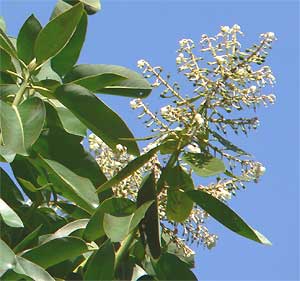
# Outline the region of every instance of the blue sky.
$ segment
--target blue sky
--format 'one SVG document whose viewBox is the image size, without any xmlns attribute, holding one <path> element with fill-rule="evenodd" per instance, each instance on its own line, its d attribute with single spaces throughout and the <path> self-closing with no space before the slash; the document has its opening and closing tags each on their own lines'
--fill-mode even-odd
<svg viewBox="0 0 300 281">
<path fill-rule="evenodd" d="M 174 71 L 177 45 L 181 38 L 192 38 L 197 42 L 203 32 L 212 35 L 217 33 L 221 25 L 231 25 L 238 23 L 246 35 L 242 42 L 246 46 L 256 42 L 260 33 L 271 31 L 275 32 L 278 39 L 275 43 L 267 62 L 272 68 L 277 80 L 275 91 L 278 100 L 275 105 L 258 112 L 261 126 L 247 138 L 241 135 L 237 140 L 240 145 L 252 154 L 267 167 L 267 173 L 258 184 L 249 185 L 246 191 L 239 192 L 237 198 L 230 201 L 230 206 L 235 210 L 249 223 L 268 237 L 273 243 L 272 247 L 262 246 L 236 235 L 212 220 L 209 224 L 210 231 L 219 234 L 218 246 L 210 251 L 201 247 L 197 248 L 196 273 L 200 280 L 299 280 L 299 65 L 299 1 L 196 1 L 116 1 L 102 0 L 102 12 L 90 18 L 87 40 L 80 59 L 80 63 L 102 63 L 123 65 L 136 70 L 136 61 L 144 57 L 155 65 L 161 65 L 170 72 Z M 45 24 L 51 12 L 55 1 L 0 0 L 1 14 L 5 17 L 9 33 L 16 36 L 19 29 L 28 16 L 33 12 Z M 104 100 L 114 108 L 129 124 L 136 136 L 143 136 L 147 132 L 137 120 L 134 112 L 130 111 L 127 99 L 104 96 Z M 148 102 L 158 108 L 160 103 L 159 96 L 154 92 Z"/>
</svg>

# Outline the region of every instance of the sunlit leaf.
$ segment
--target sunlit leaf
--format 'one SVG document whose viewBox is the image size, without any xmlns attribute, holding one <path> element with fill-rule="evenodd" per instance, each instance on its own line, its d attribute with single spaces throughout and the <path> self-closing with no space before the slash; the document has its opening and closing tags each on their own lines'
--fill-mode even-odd
<svg viewBox="0 0 300 281">
<path fill-rule="evenodd" d="M 20 218 L 15 212 L 5 201 L 0 198 L 0 214 L 4 222 L 8 225 L 12 227 L 24 227 L 24 226 L 21 219 Z"/>
<path fill-rule="evenodd" d="M 269 240 L 257 231 L 251 227 L 231 209 L 225 204 L 211 195 L 204 191 L 198 190 L 194 191 L 190 191 L 186 192 L 189 197 L 198 205 L 208 213 L 222 224 L 234 232 L 240 235 L 252 240 L 264 244 L 269 245 L 271 244 Z"/>
</svg>

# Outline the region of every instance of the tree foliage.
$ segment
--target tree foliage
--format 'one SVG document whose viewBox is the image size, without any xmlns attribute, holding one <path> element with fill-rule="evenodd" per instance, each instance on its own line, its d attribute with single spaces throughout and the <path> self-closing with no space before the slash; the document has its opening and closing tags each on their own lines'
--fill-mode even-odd
<svg viewBox="0 0 300 281">
<path fill-rule="evenodd" d="M 229 112 L 232 105 L 236 108 L 244 101 L 242 94 L 236 96 L 236 101 L 225 88 L 246 87 L 238 71 L 246 63 L 263 63 L 265 55 L 257 49 L 250 50 L 251 55 L 239 53 L 240 57 L 232 60 L 236 67 L 227 68 L 223 57 L 215 55 L 217 71 L 226 71 L 218 82 L 209 78 L 210 73 L 203 75 L 195 70 L 196 62 L 191 52 L 192 46 L 190 41 L 182 42 L 176 62 L 183 70 L 194 70 L 185 74 L 198 88 L 196 96 L 187 99 L 179 94 L 177 87 L 161 77 L 161 68 L 154 68 L 144 60 L 139 62 L 145 76 L 122 66 L 98 64 L 88 64 L 76 65 L 85 39 L 89 15 L 96 13 L 101 7 L 98 0 L 59 0 L 52 13 L 51 18 L 44 27 L 33 14 L 26 20 L 17 37 L 13 38 L 6 34 L 4 22 L 1 18 L 0 39 L 0 161 L 10 163 L 16 182 L 1 168 L 0 224 L 1 228 L 0 253 L 0 280 L 197 280 L 192 271 L 194 264 L 194 254 L 180 237 L 178 230 L 190 231 L 189 226 L 199 210 L 238 234 L 262 244 L 271 244 L 264 236 L 250 226 L 226 204 L 226 198 L 237 190 L 238 182 L 257 180 L 265 169 L 261 164 L 237 159 L 248 154 L 215 131 L 215 127 L 223 131 L 226 124 L 236 130 L 253 124 L 253 120 L 225 118 L 215 107 L 220 106 Z M 142 114 L 151 117 L 147 122 L 156 123 L 159 129 L 156 136 L 143 139 L 152 141 L 141 153 L 135 137 L 121 117 L 101 100 L 101 93 L 136 98 L 131 103 L 132 108 L 142 108 Z M 170 94 L 176 100 L 178 108 L 165 107 L 161 109 L 162 121 L 141 101 L 157 86 L 164 86 L 163 98 Z M 217 176 L 217 183 L 209 188 L 197 187 L 194 180 L 195 176 L 206 177 Z M 231 164 L 236 161 L 247 167 L 240 177 L 233 174 Z M 82 142 L 89 132 L 93 133 L 90 137 L 91 151 L 84 149 Z M 216 82 L 223 92 L 209 96 L 210 91 L 215 90 Z M 268 34 L 259 48 L 264 49 L 272 34 Z M 228 177 L 226 184 L 218 177 L 222 174 Z M 228 156 L 225 151 L 233 151 L 237 156 Z M 153 85 L 145 78 L 156 78 Z M 214 238 L 205 232 L 205 240 Z M 221 34 L 229 34 L 225 26 Z M 212 145 L 211 138 L 220 145 Z M 223 157 L 229 161 L 229 170 Z M 210 86 L 204 89 L 202 82 Z M 213 242 L 206 247 L 212 247 Z"/>
</svg>

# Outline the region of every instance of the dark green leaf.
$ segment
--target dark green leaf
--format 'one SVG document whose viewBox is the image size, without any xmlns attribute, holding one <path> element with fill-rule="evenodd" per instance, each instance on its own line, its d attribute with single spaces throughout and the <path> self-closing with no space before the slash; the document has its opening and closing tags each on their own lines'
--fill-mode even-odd
<svg viewBox="0 0 300 281">
<path fill-rule="evenodd" d="M 152 257 L 156 259 L 160 256 L 161 252 L 160 238 L 159 229 L 159 221 L 157 200 L 156 193 L 155 178 L 153 173 L 149 174 L 144 180 L 140 189 L 138 192 L 137 201 L 138 208 L 146 202 L 151 201 L 155 201 L 148 209 L 145 215 L 145 218 L 141 221 L 139 229 L 143 241 L 147 243 L 149 247 Z"/>
<path fill-rule="evenodd" d="M 1 15 L 0 18 L 0 29 L 4 30 L 2 31 L 5 32 L 6 32 L 6 24 L 4 19 Z"/>
<path fill-rule="evenodd" d="M 211 131 L 211 134 L 228 150 L 234 151 L 240 155 L 252 156 L 250 154 L 243 150 L 238 147 L 226 139 L 224 138 L 219 134 L 217 132 Z"/>
<path fill-rule="evenodd" d="M 43 268 L 47 268 L 54 265 L 66 260 L 76 257 L 88 251 L 88 248 L 84 241 L 78 238 L 72 237 L 66 237 L 62 238 L 58 238 L 45 243 L 30 250 L 25 252 L 22 257 L 27 259 L 43 267 Z"/>
<path fill-rule="evenodd" d="M 150 150 L 144 154 L 140 156 L 139 156 L 130 162 L 121 170 L 113 177 L 99 187 L 98 186 L 97 192 L 102 192 L 110 188 L 115 185 L 119 184 L 121 181 L 129 176 L 134 172 L 140 168 L 149 161 L 160 148 L 159 146 Z"/>
<path fill-rule="evenodd" d="M 31 146 L 35 142 L 39 136 L 44 124 L 46 111 L 44 104 L 42 100 L 34 97 L 27 100 L 17 107 L 15 106 L 11 106 L 1 101 L 0 102 L 1 111 L 0 114 L 0 121 L 1 126 L 3 143 L 6 148 L 16 153 L 23 155 L 28 155 L 27 151 Z"/>
<path fill-rule="evenodd" d="M 88 218 L 90 217 L 89 213 L 86 212 L 86 211 L 79 207 L 73 204 L 62 202 L 58 202 L 56 203 L 62 211 L 66 213 L 70 216 L 75 219 L 79 219 Z"/>
<path fill-rule="evenodd" d="M 89 259 L 87 269 L 84 275 L 84 280 L 114 280 L 114 270 L 115 256 L 114 249 L 112 244 L 108 239 L 104 244 L 100 246 L 99 250 L 96 251 Z"/>
<path fill-rule="evenodd" d="M 150 201 L 145 203 L 138 208 L 134 213 L 128 216 L 113 216 L 107 213 L 104 214 L 103 223 L 103 228 L 105 232 L 105 233 L 112 242 L 119 242 L 125 239 L 127 235 L 137 227 L 140 222 L 144 217 L 146 212 L 150 206 L 153 202 L 154 201 Z"/>
<path fill-rule="evenodd" d="M 80 177 L 64 166 L 57 162 L 52 160 L 46 159 L 40 156 L 39 159 L 42 163 L 47 168 L 51 182 L 53 183 L 55 191 L 60 193 L 66 198 L 76 203 L 81 207 L 87 211 L 92 214 L 99 203 L 98 198 L 96 195 L 94 187 L 90 180 L 86 178 Z"/>
<path fill-rule="evenodd" d="M 189 164 L 195 173 L 200 176 L 205 177 L 217 175 L 224 172 L 226 168 L 222 160 L 219 159 L 203 153 L 185 153 L 183 157 L 183 160 L 188 164 Z"/>
<path fill-rule="evenodd" d="M 39 70 L 39 71 L 35 76 L 36 80 L 40 81 L 45 80 L 52 80 L 57 81 L 60 85 L 62 81 L 59 75 L 52 69 L 51 64 L 48 60 L 47 62 L 45 62 Z M 38 83 L 40 83 L 39 81 Z"/>
<path fill-rule="evenodd" d="M 78 4 L 61 14 L 52 20 L 42 29 L 37 38 L 35 42 L 34 52 L 38 65 L 59 53 L 65 46 L 69 41 L 73 34 L 80 19 L 82 15 L 83 9 L 83 4 Z"/>
<path fill-rule="evenodd" d="M 49 273 L 39 266 L 21 257 L 15 255 L 13 251 L 1 240 L 0 241 L 0 251 L 1 255 L 0 266 L 0 277 L 8 270 L 12 270 L 18 274 L 29 276 L 31 278 L 36 281 L 54 281 L 54 280 L 50 275 Z M 9 279 L 12 280 L 17 280 L 15 279 Z M 2 280 L 6 280 L 8 279 L 4 279 Z"/>
<path fill-rule="evenodd" d="M 164 253 L 160 258 L 157 263 L 154 263 L 154 267 L 158 280 L 197 280 L 196 276 L 193 273 L 188 267 L 187 264 L 182 261 L 177 257 L 174 255 L 168 253 Z"/>
<path fill-rule="evenodd" d="M 193 190 L 194 186 L 193 182 L 189 175 L 179 166 L 177 166 L 167 170 L 166 180 L 168 184 L 167 195 L 167 202 L 166 213 L 169 220 L 177 222 L 182 222 L 188 218 L 193 207 L 193 201 L 183 192 L 186 190 Z"/>
<path fill-rule="evenodd" d="M 114 150 L 116 150 L 116 145 L 121 144 L 126 146 L 130 154 L 138 155 L 140 153 L 136 142 L 122 140 L 122 138 L 133 138 L 132 134 L 123 120 L 113 111 L 95 96 L 86 89 L 78 85 L 64 85 L 56 89 L 55 96 L 60 102 L 72 111 L 75 116 Z"/>
<path fill-rule="evenodd" d="M 90 220 L 84 232 L 83 238 L 89 241 L 93 241 L 105 235 L 105 232 L 103 226 L 104 213 L 109 214 L 115 216 L 124 216 L 131 215 L 135 210 L 135 204 L 128 199 L 124 198 L 109 198 L 102 202 L 93 215 Z"/>
<path fill-rule="evenodd" d="M 77 61 L 79 57 L 81 49 L 83 45 L 85 38 L 87 26 L 87 17 L 86 13 L 83 13 L 76 29 L 73 35 L 67 44 L 51 61 L 51 65 L 54 71 L 56 71 L 59 75 L 63 76 L 64 75 L 69 71 L 70 71 L 73 66 Z"/>
<path fill-rule="evenodd" d="M 64 83 L 75 83 L 81 84 L 84 82 L 84 87 L 91 87 L 91 91 L 98 93 L 104 93 L 123 96 L 143 98 L 149 95 L 151 91 L 151 86 L 143 76 L 135 72 L 124 67 L 113 65 L 103 65 L 105 64 L 91 65 L 88 64 L 84 65 L 80 65 L 76 66 L 68 73 L 64 79 Z M 122 77 L 128 78 L 115 81 L 110 81 L 110 78 L 113 78 L 112 74 Z M 90 85 L 86 82 L 90 80 L 94 82 Z M 105 73 L 107 76 L 102 77 Z M 101 82 L 103 84 L 101 87 Z"/>
<path fill-rule="evenodd" d="M 15 58 L 17 57 L 16 50 L 14 46 L 13 45 L 10 40 L 1 28 L 0 29 L 0 48 L 5 50 L 8 54 Z"/>
<path fill-rule="evenodd" d="M 238 234 L 247 238 L 263 244 L 270 245 L 271 243 L 261 234 L 250 226 L 232 210 L 225 204 L 211 195 L 201 190 L 195 191 L 188 191 L 187 193 L 190 198 L 198 205 L 202 208 L 213 217 L 225 226 Z"/>
<path fill-rule="evenodd" d="M 3 71 L 9 70 L 15 72 L 16 72 L 15 68 L 13 64 L 11 56 L 4 50 L 2 49 L 0 49 L 0 70 Z M 2 82 L 0 83 L 4 82 L 3 79 L 4 78 L 1 78 Z M 13 78 L 12 79 L 13 81 Z"/>
<path fill-rule="evenodd" d="M 28 64 L 33 60 L 34 56 L 34 47 L 35 41 L 39 33 L 42 29 L 42 27 L 40 23 L 36 17 L 32 14 L 25 22 L 20 30 L 20 31 L 17 38 L 17 50 L 19 58 L 23 60 L 26 64 Z"/>
<path fill-rule="evenodd" d="M 24 226 L 21 219 L 20 218 L 14 211 L 5 201 L 0 198 L 0 214 L 4 222 L 8 225 L 12 227 L 24 227 Z"/>
<path fill-rule="evenodd" d="M 38 237 L 40 233 L 42 226 L 43 225 L 40 225 L 34 230 L 30 233 L 21 241 L 13 248 L 14 252 L 18 253 L 33 246 L 35 243 L 36 245 L 38 241 Z"/>
</svg>

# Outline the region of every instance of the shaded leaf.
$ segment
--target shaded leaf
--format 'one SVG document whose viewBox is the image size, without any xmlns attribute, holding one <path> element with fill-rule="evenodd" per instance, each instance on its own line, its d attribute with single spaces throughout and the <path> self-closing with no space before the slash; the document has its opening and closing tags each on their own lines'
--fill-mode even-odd
<svg viewBox="0 0 300 281">
<path fill-rule="evenodd" d="M 4 30 L 2 31 L 5 32 L 6 32 L 6 24 L 4 19 L 1 15 L 0 18 L 0 29 Z"/>
<path fill-rule="evenodd" d="M 150 201 L 145 203 L 138 208 L 134 213 L 128 216 L 118 216 L 120 217 L 113 216 L 107 213 L 104 214 L 103 221 L 103 228 L 105 233 L 109 238 L 112 242 L 119 242 L 125 239 L 127 235 L 137 227 L 140 222 L 144 217 L 146 212 L 150 206 L 153 202 L 154 201 Z"/>
<path fill-rule="evenodd" d="M 116 150 L 116 145 L 121 144 L 126 146 L 130 154 L 139 155 L 139 150 L 136 142 L 122 140 L 122 138 L 133 138 L 132 134 L 124 121 L 113 111 L 94 95 L 84 88 L 78 85 L 70 85 L 64 85 L 58 88 L 55 92 L 55 97 L 64 105 L 71 110 L 76 117 L 92 131 L 104 141 L 111 149 Z"/>
<path fill-rule="evenodd" d="M 45 166 L 49 172 L 50 179 L 54 186 L 54 188 L 57 192 L 62 194 L 66 198 L 76 203 L 87 211 L 92 214 L 99 203 L 98 198 L 96 195 L 94 187 L 90 180 L 86 178 L 80 177 L 64 166 L 57 162 L 52 160 L 46 159 L 40 156 L 39 158 Z"/>
<path fill-rule="evenodd" d="M 177 222 L 182 222 L 188 218 L 193 207 L 193 202 L 184 192 L 184 190 L 193 190 L 194 186 L 193 182 L 190 176 L 189 176 L 179 165 L 169 169 L 165 172 L 167 173 L 166 180 L 168 184 L 167 195 L 167 200 L 166 213 L 169 220 Z"/>
<path fill-rule="evenodd" d="M 27 259 L 43 267 L 43 268 L 47 268 L 54 265 L 71 258 L 74 258 L 88 251 L 88 248 L 84 241 L 78 238 L 72 237 L 65 237 L 63 238 L 59 238 L 55 239 L 43 244 L 29 250 L 22 255 L 22 257 Z"/>
<path fill-rule="evenodd" d="M 88 218 L 90 217 L 90 214 L 83 209 L 73 204 L 64 202 L 57 202 L 56 204 L 58 205 L 60 209 L 61 209 L 70 216 L 75 219 L 79 219 Z"/>
<path fill-rule="evenodd" d="M 72 8 L 72 5 L 67 3 L 66 2 L 62 0 L 58 0 L 54 9 L 51 15 L 50 20 L 52 20 L 59 15 L 65 12 L 71 8 Z"/>
<path fill-rule="evenodd" d="M 88 241 L 93 241 L 105 235 L 105 232 L 103 226 L 104 213 L 109 214 L 115 216 L 124 216 L 131 215 L 135 210 L 135 204 L 131 200 L 124 198 L 109 198 L 102 202 L 93 215 L 90 220 L 84 232 L 83 237 Z"/>
<path fill-rule="evenodd" d="M 85 40 L 85 38 L 87 27 L 87 17 L 86 13 L 83 13 L 74 33 L 71 38 L 67 44 L 51 61 L 51 65 L 54 71 L 58 73 L 58 74 L 62 76 L 64 75 L 69 71 L 70 71 L 73 66 L 77 61 L 79 57 L 81 49 Z"/>
<path fill-rule="evenodd" d="M 195 173 L 200 176 L 205 177 L 217 175 L 224 172 L 226 168 L 222 160 L 219 159 L 203 153 L 190 153 L 188 152 L 184 154 L 183 159 L 187 164 L 189 164 Z"/>
<path fill-rule="evenodd" d="M 35 142 L 39 136 L 43 127 L 45 119 L 45 107 L 43 101 L 38 98 L 34 97 L 29 99 L 28 99 L 19 106 L 11 106 L 5 103 L 0 100 L 0 105 L 1 109 L 0 116 L 0 122 L 2 133 L 2 137 L 5 147 L 11 151 L 23 155 L 28 155 L 27 151 L 31 146 Z"/>
<path fill-rule="evenodd" d="M 8 70 L 16 72 L 11 56 L 4 50 L 2 49 L 0 49 L 0 71 L 4 71 Z M 1 76 L 1 83 L 5 82 Z M 10 81 L 14 79 L 12 77 L 12 79 Z"/>
<path fill-rule="evenodd" d="M 155 201 L 148 209 L 145 215 L 145 218 L 141 221 L 139 229 L 141 236 L 143 241 L 148 244 L 152 257 L 156 259 L 160 256 L 161 252 L 160 238 L 159 227 L 159 221 L 157 200 L 156 193 L 155 178 L 153 172 L 147 176 L 145 178 L 138 193 L 137 200 L 137 206 L 139 207 L 146 202 L 151 201 Z"/>
<path fill-rule="evenodd" d="M 131 70 L 121 66 L 100 64 L 95 65 L 87 64 L 83 64 L 74 67 L 66 76 L 64 79 L 65 84 L 70 82 L 82 85 L 86 87 L 92 91 L 98 93 L 104 93 L 123 96 L 143 98 L 148 96 L 152 90 L 151 86 L 145 78 L 141 75 Z M 109 79 L 113 78 L 113 74 L 120 77 L 126 77 L 127 79 L 123 79 L 112 81 Z M 89 85 L 88 81 L 94 82 L 90 85 Z M 106 74 L 106 76 L 102 75 Z"/>
<path fill-rule="evenodd" d="M 0 214 L 4 222 L 8 225 L 12 227 L 24 227 L 24 226 L 21 219 L 20 218 L 15 212 L 5 201 L 0 198 Z"/>
<path fill-rule="evenodd" d="M 156 277 L 160 280 L 197 280 L 196 276 L 193 273 L 188 267 L 187 264 L 182 261 L 177 257 L 174 255 L 168 253 L 164 253 L 160 258 L 157 263 L 154 263 L 153 265 L 156 273 Z"/>
<path fill-rule="evenodd" d="M 83 10 L 82 4 L 78 4 L 51 20 L 41 31 L 36 38 L 34 50 L 35 55 L 38 65 L 45 61 L 59 53 L 65 46 L 69 41 L 72 36 L 81 17 Z"/>
<path fill-rule="evenodd" d="M 98 250 L 89 258 L 88 263 L 87 269 L 84 275 L 84 280 L 113 280 L 114 278 L 114 270 L 115 256 L 114 249 L 112 243 L 108 240 L 103 244 L 102 244 Z"/>
<path fill-rule="evenodd" d="M 17 57 L 16 50 L 14 46 L 8 37 L 0 27 L 0 48 L 5 50 L 9 55 L 15 58 Z"/>
<path fill-rule="evenodd" d="M 129 176 L 140 168 L 150 160 L 160 148 L 160 146 L 157 146 L 144 154 L 137 157 L 126 165 L 126 166 L 110 179 L 99 187 L 97 188 L 97 192 L 99 193 L 111 188 L 111 187 L 120 183 L 121 181 Z"/>
<path fill-rule="evenodd" d="M 28 64 L 33 60 L 34 56 L 34 47 L 35 41 L 39 33 L 42 29 L 42 27 L 40 23 L 36 17 L 32 14 L 25 22 L 21 28 L 18 35 L 17 40 L 17 47 L 18 57 L 23 60 L 26 64 Z"/>
<path fill-rule="evenodd" d="M 200 190 L 190 191 L 186 192 L 189 197 L 198 205 L 218 221 L 225 226 L 238 234 L 247 238 L 263 244 L 270 245 L 270 241 L 257 231 L 251 227 L 241 218 L 232 210 L 225 204 L 211 195 L 205 192 Z"/>
</svg>

